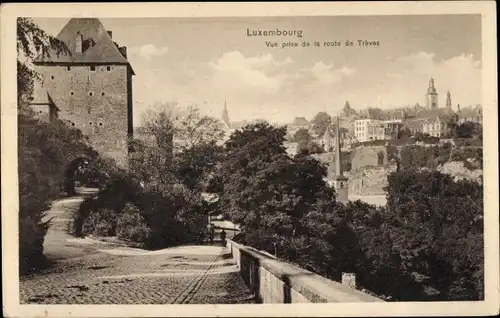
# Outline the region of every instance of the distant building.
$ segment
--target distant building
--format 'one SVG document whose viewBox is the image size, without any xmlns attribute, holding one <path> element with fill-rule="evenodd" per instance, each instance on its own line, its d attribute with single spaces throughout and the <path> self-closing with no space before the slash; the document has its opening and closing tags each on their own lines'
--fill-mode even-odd
<svg viewBox="0 0 500 318">
<path fill-rule="evenodd" d="M 415 117 L 410 120 L 406 121 L 406 127 L 412 134 L 419 133 L 429 134 L 431 136 L 441 138 L 449 132 L 450 126 L 449 124 L 456 115 L 453 110 L 447 107 L 430 110 L 419 112 Z"/>
<path fill-rule="evenodd" d="M 387 120 L 369 119 L 354 120 L 354 134 L 358 142 L 363 142 L 377 140 L 389 140 L 395 138 L 395 133 L 402 125 L 402 120 L 400 119 Z"/>
<path fill-rule="evenodd" d="M 326 129 L 324 134 L 320 137 L 320 143 L 325 151 L 326 152 L 332 152 L 335 148 L 335 140 L 336 136 L 335 134 L 336 128 L 332 128 L 329 124 Z M 347 129 L 341 127 L 339 130 L 340 131 L 342 150 L 346 150 L 350 149 L 352 144 L 355 142 L 355 138 L 351 135 Z"/>
<path fill-rule="evenodd" d="M 309 121 L 306 118 L 302 117 L 296 117 L 291 123 L 287 125 L 287 130 L 289 134 L 293 136 L 297 131 L 301 129 L 305 129 L 309 131 L 310 127 L 311 126 Z"/>
<path fill-rule="evenodd" d="M 55 37 L 63 43 L 67 51 L 60 53 L 52 49 L 39 55 L 34 61 L 35 69 L 41 77 L 41 82 L 35 81 L 33 107 L 40 116 L 52 120 L 58 117 L 67 122 L 70 126 L 80 129 L 84 135 L 88 136 L 91 145 L 100 153 L 116 160 L 119 165 L 126 166 L 129 152 L 127 140 L 133 135 L 132 116 L 132 76 L 135 75 L 128 60 L 126 47 L 120 47 L 112 38 L 112 32 L 104 28 L 99 19 L 93 18 L 72 18 Z"/>
</svg>

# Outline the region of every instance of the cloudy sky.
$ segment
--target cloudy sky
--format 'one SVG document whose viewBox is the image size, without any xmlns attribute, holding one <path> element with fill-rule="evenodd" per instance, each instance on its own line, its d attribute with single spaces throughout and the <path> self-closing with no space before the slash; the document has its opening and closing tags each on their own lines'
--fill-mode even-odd
<svg viewBox="0 0 500 318">
<path fill-rule="evenodd" d="M 426 16 L 292 17 L 266 18 L 189 18 L 100 19 L 106 29 L 113 31 L 113 40 L 128 47 L 129 60 L 136 74 L 134 81 L 134 122 L 138 125 L 142 111 L 159 101 L 176 101 L 182 104 L 197 104 L 205 114 L 220 117 L 226 99 L 231 120 L 263 118 L 275 122 L 287 122 L 297 115 L 310 118 L 320 111 L 326 111 L 332 114 L 340 110 L 346 100 L 356 109 L 372 106 L 388 108 L 425 103 L 425 95 L 430 77 L 434 77 L 440 100 L 440 105 L 444 106 L 447 90 L 451 92 L 453 106 L 481 103 L 481 20 L 479 15 L 430 15 Z M 247 30 L 303 30 L 303 37 L 247 37 Z M 56 35 L 69 19 L 33 19 L 47 32 Z M 300 47 L 302 41 L 314 42 L 339 41 L 343 43 L 350 39 L 355 45 L 351 47 Z M 356 44 L 358 40 L 379 41 L 379 47 L 361 47 Z M 281 48 L 280 43 L 289 41 L 298 42 L 298 48 Z M 278 48 L 268 48 L 265 41 L 278 41 Z"/>
</svg>

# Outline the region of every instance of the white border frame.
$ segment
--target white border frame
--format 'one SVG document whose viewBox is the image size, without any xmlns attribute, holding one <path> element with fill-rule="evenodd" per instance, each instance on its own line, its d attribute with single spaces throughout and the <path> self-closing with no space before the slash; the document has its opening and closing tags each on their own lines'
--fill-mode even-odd
<svg viewBox="0 0 500 318">
<path fill-rule="evenodd" d="M 498 148 L 497 130 L 498 124 L 496 60 L 497 52 L 495 3 L 491 1 L 427 1 L 423 2 L 355 2 L 275 3 L 110 3 L 4 4 L 1 7 L 2 28 L 1 33 L 1 136 L 2 195 L 3 307 L 5 316 L 14 317 L 40 316 L 47 317 L 131 317 L 151 316 L 175 317 L 196 316 L 205 317 L 218 316 L 222 317 L 233 316 L 249 317 L 258 316 L 354 316 L 493 315 L 499 313 L 499 261 Z M 418 14 L 482 14 L 482 101 L 484 117 L 484 146 L 485 240 L 485 300 L 474 302 L 414 302 L 307 304 L 221 305 L 19 305 L 17 217 L 18 204 L 17 155 L 16 84 L 16 39 L 16 20 L 17 16 L 38 17 L 67 17 L 74 16 L 97 17 L 210 17 L 349 15 L 413 15 Z"/>
</svg>

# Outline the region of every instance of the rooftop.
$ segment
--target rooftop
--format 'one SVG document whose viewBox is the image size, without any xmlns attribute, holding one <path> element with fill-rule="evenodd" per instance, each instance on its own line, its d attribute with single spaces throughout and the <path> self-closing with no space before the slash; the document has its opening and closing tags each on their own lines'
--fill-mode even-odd
<svg viewBox="0 0 500 318">
<path fill-rule="evenodd" d="M 58 53 L 56 49 L 50 48 L 38 56 L 34 62 L 43 63 L 101 63 L 124 64 L 131 66 L 126 57 L 125 47 L 120 47 L 112 40 L 111 33 L 106 30 L 98 18 L 72 18 L 63 28 L 56 37 L 59 40 L 65 45 L 67 51 Z M 76 52 L 76 42 L 77 34 L 81 34 L 82 38 L 82 53 Z"/>
</svg>

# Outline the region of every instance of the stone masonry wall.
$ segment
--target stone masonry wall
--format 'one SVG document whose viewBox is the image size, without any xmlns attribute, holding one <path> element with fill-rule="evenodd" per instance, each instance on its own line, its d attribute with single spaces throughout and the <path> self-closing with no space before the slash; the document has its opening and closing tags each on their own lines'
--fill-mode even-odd
<svg viewBox="0 0 500 318">
<path fill-rule="evenodd" d="M 352 166 L 351 170 L 354 171 L 361 169 L 364 167 L 366 167 L 386 165 L 388 161 L 387 158 L 387 150 L 386 146 L 361 146 L 361 147 L 354 149 L 351 156 L 352 160 L 351 164 Z"/>
<path fill-rule="evenodd" d="M 349 182 L 349 193 L 353 195 L 380 195 L 385 194 L 384 188 L 387 186 L 387 176 L 391 173 L 396 170 L 396 166 L 392 165 L 391 166 L 371 167 L 366 167 L 358 170 L 350 175 Z"/>
<path fill-rule="evenodd" d="M 37 65 L 37 71 L 43 76 L 43 86 L 49 93 L 53 101 L 60 111 L 58 118 L 69 121 L 70 125 L 81 130 L 83 134 L 88 136 L 91 144 L 97 151 L 116 160 L 118 164 L 125 166 L 128 152 L 127 141 L 129 130 L 129 96 L 131 87 L 127 83 L 129 68 L 125 65 L 95 65 L 95 71 L 91 71 L 90 66 L 71 66 L 69 70 L 65 65 Z"/>
</svg>

